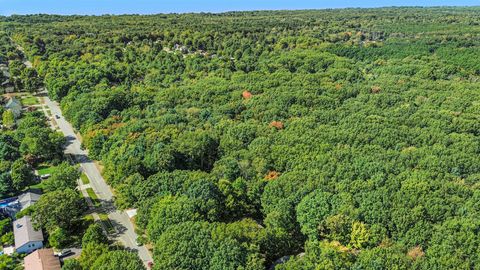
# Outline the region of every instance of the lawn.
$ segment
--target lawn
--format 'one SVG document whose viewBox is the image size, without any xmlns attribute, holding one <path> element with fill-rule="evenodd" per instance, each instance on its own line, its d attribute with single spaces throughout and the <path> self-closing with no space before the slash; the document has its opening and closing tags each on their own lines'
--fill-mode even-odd
<svg viewBox="0 0 480 270">
<path fill-rule="evenodd" d="M 88 214 L 84 216 L 83 219 L 84 221 L 88 223 L 92 223 L 94 222 L 94 218 L 92 214 Z"/>
<path fill-rule="evenodd" d="M 42 181 L 33 185 L 28 186 L 27 190 L 28 189 L 37 189 L 43 191 L 44 189 L 44 182 Z"/>
<path fill-rule="evenodd" d="M 55 167 L 53 166 L 51 166 L 47 164 L 41 164 L 37 169 L 39 175 L 42 176 L 40 175 L 51 174 L 53 172 Z"/>
<path fill-rule="evenodd" d="M 33 96 L 28 96 L 25 98 L 21 99 L 21 103 L 25 106 L 28 106 L 35 105 L 39 104 L 38 98 Z"/>
<path fill-rule="evenodd" d="M 108 233 L 112 233 L 114 232 L 114 228 L 113 225 L 108 217 L 108 215 L 104 213 L 100 213 L 98 214 L 100 218 L 100 219 L 104 225 Z"/>
<path fill-rule="evenodd" d="M 82 173 L 81 176 L 82 183 L 85 185 L 90 183 L 90 181 L 86 174 L 84 173 Z"/>
<path fill-rule="evenodd" d="M 99 207 L 100 206 L 100 202 L 97 195 L 92 188 L 87 188 L 86 191 L 91 199 L 93 204 L 94 204 L 95 207 Z"/>
</svg>

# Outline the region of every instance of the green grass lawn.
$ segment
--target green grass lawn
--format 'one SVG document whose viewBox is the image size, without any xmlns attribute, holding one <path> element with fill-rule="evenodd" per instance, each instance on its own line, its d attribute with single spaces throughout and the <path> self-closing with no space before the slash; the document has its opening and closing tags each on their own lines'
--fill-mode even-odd
<svg viewBox="0 0 480 270">
<path fill-rule="evenodd" d="M 100 218 L 100 219 L 104 225 L 108 233 L 110 233 L 114 232 L 114 229 L 113 225 L 108 217 L 108 215 L 104 213 L 100 213 L 98 214 Z"/>
<path fill-rule="evenodd" d="M 39 104 L 38 98 L 33 96 L 28 96 L 25 98 L 21 99 L 21 103 L 25 106 L 28 106 L 35 105 Z"/>
<path fill-rule="evenodd" d="M 87 188 L 86 191 L 91 199 L 95 207 L 99 207 L 100 206 L 100 202 L 97 195 L 92 188 Z"/>
<path fill-rule="evenodd" d="M 88 214 L 84 216 L 83 219 L 85 222 L 92 223 L 94 222 L 94 218 L 92 214 Z"/>
<path fill-rule="evenodd" d="M 53 166 L 51 166 L 47 164 L 41 164 L 37 169 L 39 175 L 51 174 L 53 171 L 55 167 Z"/>
<path fill-rule="evenodd" d="M 42 181 L 38 183 L 30 186 L 29 185 L 27 189 L 38 189 L 42 191 L 44 190 L 44 185 L 43 181 Z"/>
<path fill-rule="evenodd" d="M 82 183 L 85 185 L 90 183 L 90 181 L 86 174 L 84 173 L 82 173 L 81 176 Z"/>
</svg>

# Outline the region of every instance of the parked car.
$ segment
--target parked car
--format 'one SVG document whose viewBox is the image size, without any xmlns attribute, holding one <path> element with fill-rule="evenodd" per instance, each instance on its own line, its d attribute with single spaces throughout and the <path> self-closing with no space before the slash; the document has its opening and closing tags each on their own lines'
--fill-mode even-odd
<svg viewBox="0 0 480 270">
<path fill-rule="evenodd" d="M 73 254 L 72 250 L 68 249 L 66 250 L 62 250 L 58 255 L 58 257 L 65 257 L 69 256 Z"/>
<path fill-rule="evenodd" d="M 60 119 L 60 116 L 59 115 L 55 115 L 56 120 L 57 119 Z"/>
</svg>

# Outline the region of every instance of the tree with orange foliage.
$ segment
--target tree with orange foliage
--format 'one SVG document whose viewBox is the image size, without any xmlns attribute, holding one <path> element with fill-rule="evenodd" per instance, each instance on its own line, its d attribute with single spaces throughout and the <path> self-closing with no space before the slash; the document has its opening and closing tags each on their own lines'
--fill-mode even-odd
<svg viewBox="0 0 480 270">
<path fill-rule="evenodd" d="M 279 177 L 280 173 L 276 171 L 269 171 L 267 175 L 265 176 L 265 180 L 273 180 Z"/>
<path fill-rule="evenodd" d="M 242 97 L 245 99 L 249 99 L 253 97 L 253 94 L 250 92 L 246 90 L 244 92 L 243 90 Z"/>
<path fill-rule="evenodd" d="M 269 127 L 274 127 L 278 129 L 283 129 L 284 127 L 284 126 L 283 122 L 279 121 L 272 121 L 269 125 Z"/>
</svg>

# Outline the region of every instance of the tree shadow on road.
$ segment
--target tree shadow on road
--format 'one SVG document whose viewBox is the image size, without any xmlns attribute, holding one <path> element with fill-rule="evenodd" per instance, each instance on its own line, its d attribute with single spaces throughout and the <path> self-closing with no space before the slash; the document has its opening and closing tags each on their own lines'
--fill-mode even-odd
<svg viewBox="0 0 480 270">
<path fill-rule="evenodd" d="M 70 135 L 69 136 L 65 136 L 66 143 L 65 141 L 64 147 L 66 147 L 70 145 L 74 142 L 76 138 Z"/>
<path fill-rule="evenodd" d="M 121 224 L 114 220 L 110 219 L 111 226 L 114 227 L 112 228 L 114 229 L 109 231 L 109 236 L 114 237 L 112 238 L 117 238 L 124 234 L 127 230 L 127 228 Z"/>
<path fill-rule="evenodd" d="M 98 200 L 101 204 L 102 212 L 106 214 L 108 214 L 112 213 L 116 211 L 116 208 L 113 201 L 111 200 L 106 200 L 98 199 Z"/>
<path fill-rule="evenodd" d="M 94 162 L 90 159 L 89 159 L 87 155 L 83 154 L 71 154 L 72 157 L 75 162 L 82 164 L 92 163 Z"/>
</svg>

